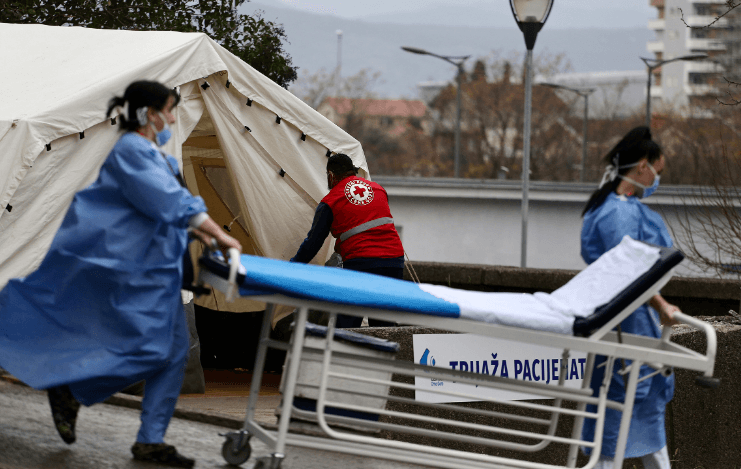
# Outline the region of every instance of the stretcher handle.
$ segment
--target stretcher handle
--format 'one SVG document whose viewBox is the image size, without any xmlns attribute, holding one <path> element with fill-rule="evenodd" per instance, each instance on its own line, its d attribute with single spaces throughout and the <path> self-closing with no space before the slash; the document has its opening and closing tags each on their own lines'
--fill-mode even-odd
<svg viewBox="0 0 741 469">
<path fill-rule="evenodd" d="M 240 264 L 241 254 L 239 250 L 235 248 L 229 248 L 228 253 L 229 257 L 228 261 L 230 267 L 228 280 L 229 284 L 229 288 L 226 295 L 226 299 L 228 302 L 232 302 L 236 299 L 238 290 L 237 282 L 236 282 L 238 271 Z"/>
<path fill-rule="evenodd" d="M 679 322 L 695 327 L 705 333 L 707 346 L 705 356 L 714 365 L 717 349 L 717 342 L 715 329 L 709 324 L 678 311 L 673 313 L 673 318 Z M 720 384 L 720 379 L 712 377 L 712 367 L 704 374 L 696 377 L 696 384 L 703 387 L 710 388 L 717 388 Z"/>
</svg>

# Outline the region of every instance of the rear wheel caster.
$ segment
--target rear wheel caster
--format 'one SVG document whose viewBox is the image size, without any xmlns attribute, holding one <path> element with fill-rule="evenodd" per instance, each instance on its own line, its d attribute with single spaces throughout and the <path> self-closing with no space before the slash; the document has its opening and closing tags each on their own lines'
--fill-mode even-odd
<svg viewBox="0 0 741 469">
<path fill-rule="evenodd" d="M 286 455 L 279 453 L 274 453 L 269 456 L 260 458 L 258 459 L 252 469 L 280 469 L 282 462 Z"/>
<path fill-rule="evenodd" d="M 251 446 L 249 442 L 251 435 L 247 432 L 243 430 L 237 432 L 231 432 L 224 434 L 220 434 L 220 436 L 225 436 L 226 440 L 222 447 L 222 455 L 226 462 L 232 465 L 240 465 L 249 459 L 251 452 Z"/>
</svg>

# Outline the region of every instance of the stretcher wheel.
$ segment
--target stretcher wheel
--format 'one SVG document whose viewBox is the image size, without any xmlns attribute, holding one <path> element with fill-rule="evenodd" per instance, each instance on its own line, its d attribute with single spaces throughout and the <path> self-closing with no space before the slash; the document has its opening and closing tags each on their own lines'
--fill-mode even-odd
<svg viewBox="0 0 741 469">
<path fill-rule="evenodd" d="M 703 375 L 696 377 L 696 384 L 703 387 L 714 389 L 718 388 L 720 385 L 720 379 L 712 377 L 707 377 Z"/>
<path fill-rule="evenodd" d="M 281 453 L 274 453 L 269 456 L 258 458 L 255 463 L 252 469 L 280 469 L 285 455 Z"/>
<path fill-rule="evenodd" d="M 240 465 L 249 459 L 252 450 L 249 441 L 249 436 L 243 437 L 238 433 L 231 433 L 226 435 L 227 439 L 222 446 L 222 455 L 226 462 L 232 465 Z"/>
</svg>

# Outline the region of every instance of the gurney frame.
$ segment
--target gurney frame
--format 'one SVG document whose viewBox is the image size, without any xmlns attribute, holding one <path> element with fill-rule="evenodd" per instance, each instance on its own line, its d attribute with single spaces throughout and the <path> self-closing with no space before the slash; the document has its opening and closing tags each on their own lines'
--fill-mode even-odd
<svg viewBox="0 0 741 469">
<path fill-rule="evenodd" d="M 704 331 L 708 346 L 704 355 L 670 342 L 671 327 L 664 327 L 661 339 L 655 339 L 623 333 L 619 335 L 611 330 L 665 285 L 672 276 L 673 268 L 605 325 L 586 338 L 472 321 L 300 299 L 279 295 L 251 296 L 269 304 L 262 326 L 243 431 L 227 433 L 222 453 L 228 463 L 239 465 L 250 457 L 249 439 L 255 435 L 273 451 L 269 457 L 258 459 L 254 467 L 276 469 L 280 467 L 288 445 L 446 468 L 576 468 L 579 447 L 592 448 L 591 455 L 584 469 L 593 468 L 599 458 L 606 407 L 623 412 L 615 457 L 615 467 L 622 467 L 629 426 L 641 365 L 647 365 L 654 369 L 653 373 L 640 379 L 646 379 L 658 373 L 670 374 L 675 367 L 702 372 L 701 380 L 712 381 L 716 350 L 715 329 L 708 324 L 681 313 L 674 315 L 678 321 Z M 563 371 L 557 386 L 439 368 L 411 363 L 356 356 L 336 352 L 336 340 L 323 340 L 323 349 L 306 345 L 305 328 L 309 309 L 330 312 L 327 338 L 334 337 L 336 313 L 361 316 L 405 324 L 547 346 L 563 350 L 564 358 L 574 349 L 588 353 L 582 389 L 564 388 Z M 331 370 L 333 365 L 349 365 L 358 368 L 387 371 L 399 375 L 431 377 L 498 389 L 524 392 L 554 399 L 552 406 L 531 402 L 486 400 L 515 408 L 547 412 L 551 417 L 544 419 L 484 410 L 466 409 L 448 404 L 422 404 L 432 409 L 451 410 L 494 418 L 513 420 L 546 427 L 543 433 L 400 412 L 331 401 L 327 397 L 328 391 L 345 392 L 329 385 L 331 379 L 351 380 L 409 390 L 416 389 L 413 384 L 371 379 Z M 481 445 L 527 453 L 541 451 L 552 443 L 569 445 L 568 458 L 562 466 L 379 438 L 344 429 L 347 424 L 373 429 Z M 292 357 L 283 373 L 283 397 L 277 430 L 268 430 L 255 420 L 255 411 L 268 348 L 287 350 Z M 288 433 L 292 417 L 305 417 L 306 412 L 293 407 L 300 362 L 302 358 L 322 362 L 322 368 L 315 417 L 323 436 Z M 625 402 L 609 401 L 606 396 L 613 373 L 606 373 L 598 396 L 594 397 L 589 386 L 596 355 L 607 356 L 606 369 L 611 370 L 616 359 L 628 360 L 622 375 L 627 378 Z M 447 432 L 380 421 L 368 421 L 326 413 L 328 407 L 349 411 L 380 414 L 384 419 L 399 418 L 437 426 L 455 427 L 480 434 L 500 434 L 510 440 Z M 269 339 L 273 306 L 278 304 L 297 307 L 294 330 L 289 343 Z M 234 284 L 214 273 L 201 269 L 201 281 L 223 291 L 233 291 Z M 574 417 L 571 438 L 556 436 L 556 429 L 560 415 Z M 581 435 L 584 418 L 596 418 L 595 442 L 583 441 Z M 395 396 L 382 396 L 392 401 L 420 404 L 412 399 Z M 427 393 L 454 394 L 440 389 L 423 389 Z M 561 407 L 564 401 L 576 402 L 576 409 Z M 535 443 L 516 442 L 511 438 L 534 439 Z M 478 397 L 455 393 L 456 397 L 482 400 Z M 587 412 L 588 403 L 597 406 L 597 412 Z"/>
</svg>

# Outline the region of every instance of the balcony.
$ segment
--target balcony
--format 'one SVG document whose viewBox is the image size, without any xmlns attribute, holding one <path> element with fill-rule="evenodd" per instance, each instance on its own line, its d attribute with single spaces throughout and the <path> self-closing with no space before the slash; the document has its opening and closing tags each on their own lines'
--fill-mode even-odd
<svg viewBox="0 0 741 469">
<path fill-rule="evenodd" d="M 662 32 L 665 28 L 666 22 L 664 19 L 653 19 L 655 20 L 650 20 L 648 23 L 648 28 L 655 31 L 661 30 Z"/>
<path fill-rule="evenodd" d="M 653 85 L 651 88 L 651 98 L 662 98 L 663 96 L 662 86 Z"/>
<path fill-rule="evenodd" d="M 653 41 L 647 43 L 647 49 L 649 52 L 658 53 L 663 53 L 664 49 L 664 43 L 661 41 Z"/>
<path fill-rule="evenodd" d="M 691 27 L 705 27 L 709 25 L 715 21 L 717 17 L 712 15 L 693 15 L 687 17 L 686 20 L 687 25 Z M 720 27 L 724 27 L 728 25 L 728 18 L 721 18 L 711 26 L 713 28 Z"/>
<path fill-rule="evenodd" d="M 684 93 L 688 96 L 696 96 L 713 95 L 717 93 L 717 90 L 714 86 L 706 84 L 684 84 Z"/>
<path fill-rule="evenodd" d="M 685 72 L 690 73 L 707 73 L 711 74 L 718 73 L 722 73 L 724 69 L 721 65 L 710 61 L 689 61 L 684 64 Z"/>
<path fill-rule="evenodd" d="M 722 42 L 717 39 L 711 38 L 688 38 L 686 41 L 686 48 L 692 51 L 722 51 L 726 49 L 726 47 Z"/>
</svg>

